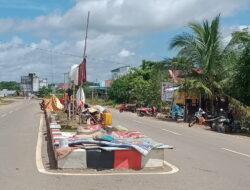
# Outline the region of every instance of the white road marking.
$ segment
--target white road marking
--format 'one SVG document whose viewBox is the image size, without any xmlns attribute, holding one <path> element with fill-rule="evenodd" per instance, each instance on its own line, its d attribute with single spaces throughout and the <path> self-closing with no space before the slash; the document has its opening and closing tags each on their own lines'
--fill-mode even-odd
<svg viewBox="0 0 250 190">
<path fill-rule="evenodd" d="M 0 116 L 3 117 L 4 117 L 8 114 L 4 114 L 2 115 Z"/>
<path fill-rule="evenodd" d="M 43 116 L 41 115 L 39 126 L 38 137 L 36 149 L 36 164 L 39 172 L 43 173 L 46 172 L 46 171 L 43 165 L 42 160 L 42 152 L 41 154 L 42 146 L 42 136 L 43 132 L 42 134 L 43 130 L 42 132 L 43 128 Z"/>
<path fill-rule="evenodd" d="M 163 129 L 161 130 L 166 131 L 176 135 L 180 135 L 178 136 L 182 135 L 182 134 L 175 132 L 165 129 Z"/>
<path fill-rule="evenodd" d="M 171 168 L 171 171 L 165 172 L 156 172 L 148 173 L 144 172 L 138 173 L 113 173 L 91 174 L 73 173 L 67 173 L 51 172 L 47 171 L 44 167 L 42 160 L 42 153 L 41 155 L 42 145 L 43 127 L 43 116 L 41 115 L 39 126 L 38 139 L 37 138 L 36 155 L 36 165 L 39 172 L 44 174 L 51 175 L 73 176 L 108 176 L 127 175 L 167 175 L 176 173 L 180 170 L 177 167 L 165 161 L 164 162 L 165 165 Z"/>
<path fill-rule="evenodd" d="M 239 152 L 225 148 L 221 148 L 224 150 L 235 153 L 236 154 L 237 154 L 248 157 L 250 158 L 250 155 Z"/>
</svg>

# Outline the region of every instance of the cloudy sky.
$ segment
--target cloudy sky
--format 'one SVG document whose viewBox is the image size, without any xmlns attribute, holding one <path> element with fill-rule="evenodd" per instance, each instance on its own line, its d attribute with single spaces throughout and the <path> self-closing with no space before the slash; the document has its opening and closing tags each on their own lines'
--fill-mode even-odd
<svg viewBox="0 0 250 190">
<path fill-rule="evenodd" d="M 250 0 L 131 0 L 30 0 L 0 0 L 0 81 L 9 81 L 11 80 L 20 81 L 20 75 L 26 75 L 31 72 L 36 73 L 42 78 L 48 78 L 50 82 L 59 82 L 63 81 L 63 73 L 67 73 L 72 65 L 81 63 L 83 54 L 87 12 L 90 11 L 90 15 L 89 36 L 87 46 L 87 73 L 89 81 L 98 81 L 110 78 L 110 70 L 126 65 L 135 66 L 140 65 L 142 59 L 157 61 L 168 57 L 172 57 L 176 55 L 176 50 L 169 51 L 168 45 L 172 38 L 177 34 L 188 31 L 187 25 L 191 22 L 199 22 L 205 19 L 211 19 L 221 12 L 221 31 L 225 40 L 228 40 L 232 31 L 241 29 L 250 25 Z"/>
</svg>

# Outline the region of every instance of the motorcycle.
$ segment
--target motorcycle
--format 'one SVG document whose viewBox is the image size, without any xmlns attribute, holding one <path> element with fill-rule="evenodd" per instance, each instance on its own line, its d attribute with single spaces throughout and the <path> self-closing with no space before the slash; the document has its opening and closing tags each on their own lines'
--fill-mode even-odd
<svg viewBox="0 0 250 190">
<path fill-rule="evenodd" d="M 156 117 L 155 116 L 157 115 L 157 111 L 156 107 L 153 106 L 152 108 L 138 108 L 137 111 L 137 115 L 141 117 L 148 116 Z"/>
<path fill-rule="evenodd" d="M 200 108 L 199 109 L 195 114 L 196 115 L 192 116 L 189 120 L 189 122 L 188 126 L 191 127 L 196 123 L 202 124 L 208 126 L 212 127 L 210 126 L 212 126 L 212 122 L 214 121 L 214 117 L 215 116 L 209 115 L 204 111 Z"/>
<path fill-rule="evenodd" d="M 229 109 L 228 112 L 225 112 L 221 107 L 218 117 L 213 121 L 211 128 L 212 130 L 224 133 L 228 133 L 237 132 L 241 130 L 239 125 L 237 125 L 234 121 L 232 111 L 233 110 Z"/>
<path fill-rule="evenodd" d="M 215 131 L 217 131 L 223 133 L 231 133 L 233 128 L 233 123 L 225 116 L 219 116 L 219 117 L 215 119 L 212 123 L 211 129 Z"/>
<path fill-rule="evenodd" d="M 121 113 L 125 111 L 129 111 L 134 113 L 135 111 L 136 113 L 136 109 L 137 105 L 135 104 L 121 104 L 119 110 L 120 114 Z"/>
</svg>

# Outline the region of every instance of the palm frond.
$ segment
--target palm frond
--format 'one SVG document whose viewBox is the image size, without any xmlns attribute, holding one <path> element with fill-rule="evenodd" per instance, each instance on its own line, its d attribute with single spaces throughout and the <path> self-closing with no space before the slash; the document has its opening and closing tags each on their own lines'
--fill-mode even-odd
<svg viewBox="0 0 250 190">
<path fill-rule="evenodd" d="M 180 87 L 180 90 L 183 90 L 187 92 L 190 91 L 192 91 L 207 94 L 205 95 L 211 96 L 213 95 L 212 91 L 203 83 L 201 81 L 195 80 L 191 79 L 193 80 L 187 80 L 182 83 Z"/>
<path fill-rule="evenodd" d="M 182 33 L 184 34 L 178 35 L 177 35 L 171 42 L 169 46 L 170 49 L 177 48 L 183 48 L 181 47 L 189 46 L 190 44 L 194 42 L 194 40 L 195 40 L 193 35 L 186 33 Z"/>
</svg>

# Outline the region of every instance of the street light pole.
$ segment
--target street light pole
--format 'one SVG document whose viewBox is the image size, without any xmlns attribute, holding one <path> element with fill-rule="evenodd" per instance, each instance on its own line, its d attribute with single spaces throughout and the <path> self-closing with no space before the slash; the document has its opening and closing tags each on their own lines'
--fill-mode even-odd
<svg viewBox="0 0 250 190">
<path fill-rule="evenodd" d="M 66 79 L 65 80 L 66 77 L 65 76 L 69 74 L 68 73 L 64 73 L 64 87 L 64 91 L 66 91 L 66 83 L 65 85 Z"/>
</svg>

